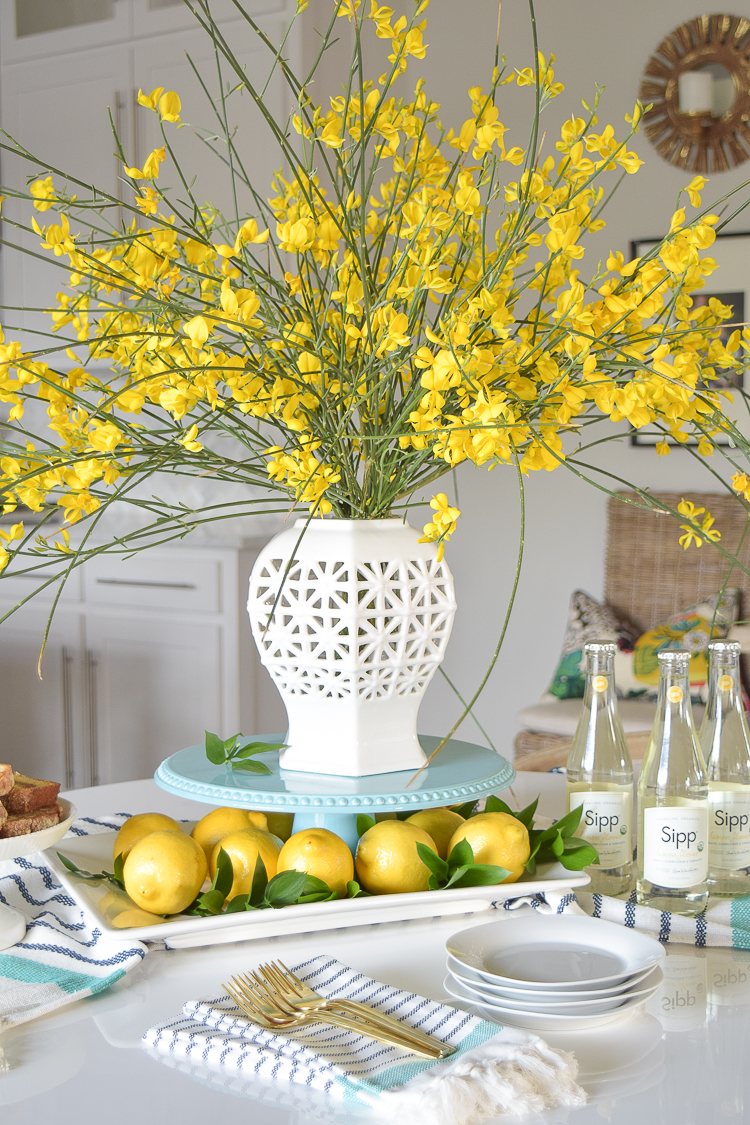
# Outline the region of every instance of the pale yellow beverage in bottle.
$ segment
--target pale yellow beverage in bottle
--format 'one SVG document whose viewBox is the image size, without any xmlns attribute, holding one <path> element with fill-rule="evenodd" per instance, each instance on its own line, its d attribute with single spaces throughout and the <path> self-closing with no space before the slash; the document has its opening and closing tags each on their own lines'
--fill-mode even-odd
<svg viewBox="0 0 750 1125">
<path fill-rule="evenodd" d="M 708 775 L 709 803 L 708 883 L 710 896 L 731 897 L 750 894 L 750 738 L 742 702 L 739 677 L 739 642 L 715 641 L 709 644 L 709 690 L 706 710 L 699 737 Z"/>
<path fill-rule="evenodd" d="M 692 916 L 703 911 L 708 899 L 708 788 L 706 768 L 693 722 L 689 686 L 690 652 L 667 651 L 658 653 L 660 669 L 659 693 L 656 717 L 638 781 L 637 902 L 659 910 Z"/>
<path fill-rule="evenodd" d="M 585 645 L 586 680 L 582 710 L 567 762 L 567 810 L 583 805 L 582 819 L 575 834 L 590 842 L 599 852 L 599 864 L 586 868 L 592 880 L 587 891 L 615 895 L 631 891 L 634 879 L 632 839 L 633 773 L 631 757 L 618 711 L 614 677 L 615 644 L 607 642 L 593 642 Z"/>
</svg>

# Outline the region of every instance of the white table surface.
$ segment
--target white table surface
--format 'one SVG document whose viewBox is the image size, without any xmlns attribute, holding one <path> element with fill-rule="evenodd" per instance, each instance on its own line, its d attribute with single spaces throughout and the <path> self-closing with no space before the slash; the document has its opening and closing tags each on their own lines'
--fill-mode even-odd
<svg viewBox="0 0 750 1125">
<path fill-rule="evenodd" d="M 105 993 L 0 1034 L 0 1043 L 12 1068 L 0 1077 L 0 1123 L 39 1122 L 74 1125 L 164 1125 L 215 1122 L 227 1125 L 308 1125 L 308 1117 L 218 1090 L 152 1060 L 140 1047 L 141 1036 L 152 1024 L 179 1013 L 185 1000 L 211 994 L 231 975 L 275 956 L 288 963 L 319 952 L 330 954 L 379 979 L 444 1000 L 445 938 L 473 921 L 469 916 L 377 925 L 192 950 L 150 953 L 141 965 Z M 545 1035 L 550 1045 L 575 1052 L 590 1099 L 587 1107 L 532 1116 L 524 1121 L 548 1125 L 701 1125 L 750 1121 L 750 951 L 704 950 L 678 945 L 668 947 L 663 989 L 629 1020 L 585 1032 Z M 205 807 L 160 791 L 152 780 L 143 780 L 66 793 L 84 816 L 120 812 L 162 811 L 177 817 L 193 818 Z M 560 775 L 519 773 L 513 788 L 522 806 L 541 791 L 540 813 L 560 815 L 565 785 Z M 487 922 L 487 914 L 473 916 L 477 924 Z"/>
</svg>

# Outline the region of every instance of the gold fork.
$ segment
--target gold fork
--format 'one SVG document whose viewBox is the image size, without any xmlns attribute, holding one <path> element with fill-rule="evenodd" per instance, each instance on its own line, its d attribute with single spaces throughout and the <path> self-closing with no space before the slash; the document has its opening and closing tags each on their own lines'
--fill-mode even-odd
<svg viewBox="0 0 750 1125">
<path fill-rule="evenodd" d="M 368 1025 L 376 1026 L 402 1036 L 425 1048 L 440 1048 L 440 1057 L 447 1057 L 455 1052 L 455 1048 L 365 1004 L 340 998 L 326 998 L 308 986 L 279 961 L 259 966 L 254 975 L 256 980 L 258 975 L 265 981 L 266 986 L 288 1003 L 303 1011 L 326 1010 L 336 1009 L 365 1021 Z"/>
<path fill-rule="evenodd" d="M 439 1049 L 420 1046 L 402 1034 L 396 1034 L 374 1026 L 365 1026 L 361 1020 L 355 1020 L 335 1012 L 302 1011 L 275 995 L 253 974 L 246 974 L 241 977 L 232 977 L 232 983 L 223 985 L 227 992 L 237 1005 L 250 1019 L 269 1030 L 293 1030 L 309 1023 L 320 1022 L 356 1032 L 427 1059 L 434 1060 L 442 1057 Z"/>
</svg>

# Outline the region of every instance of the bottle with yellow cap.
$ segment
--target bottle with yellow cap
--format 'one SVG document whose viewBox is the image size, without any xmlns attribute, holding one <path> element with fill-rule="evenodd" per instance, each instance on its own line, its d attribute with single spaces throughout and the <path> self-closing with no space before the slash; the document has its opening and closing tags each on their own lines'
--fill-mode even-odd
<svg viewBox="0 0 750 1125">
<path fill-rule="evenodd" d="M 708 785 L 706 768 L 692 717 L 689 683 L 690 652 L 665 651 L 658 654 L 660 673 L 657 709 L 648 749 L 643 761 L 638 783 L 637 902 L 659 910 L 694 916 L 704 909 L 708 896 Z"/>
<path fill-rule="evenodd" d="M 568 810 L 584 806 L 576 834 L 591 843 L 599 852 L 599 864 L 586 868 L 592 883 L 585 889 L 614 896 L 632 889 L 634 877 L 632 822 L 633 771 L 631 757 L 618 710 L 614 678 L 615 643 L 592 642 L 585 645 L 586 682 L 582 710 L 566 766 Z"/>
<path fill-rule="evenodd" d="M 720 897 L 750 895 L 750 738 L 742 702 L 739 673 L 740 644 L 732 641 L 714 641 L 709 644 L 709 687 L 707 705 L 699 737 L 708 773 L 709 838 L 708 843 L 708 882 L 710 895 Z"/>
</svg>

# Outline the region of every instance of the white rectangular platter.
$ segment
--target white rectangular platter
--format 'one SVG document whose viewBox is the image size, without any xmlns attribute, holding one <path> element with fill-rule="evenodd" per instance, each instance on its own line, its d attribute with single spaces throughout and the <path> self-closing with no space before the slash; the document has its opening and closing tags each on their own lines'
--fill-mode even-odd
<svg viewBox="0 0 750 1125">
<path fill-rule="evenodd" d="M 108 882 L 94 883 L 71 873 L 58 859 L 58 850 L 81 869 L 94 873 L 111 869 L 115 830 L 87 836 L 66 839 L 43 854 L 63 886 L 104 932 L 114 939 L 165 942 L 169 948 L 184 948 L 243 941 L 322 930 L 493 910 L 493 904 L 512 898 L 546 891 L 586 886 L 591 880 L 586 873 L 566 871 L 560 864 L 540 865 L 536 876 L 510 884 L 337 900 L 209 917 L 177 916 L 166 923 L 143 925 L 125 929 L 113 927 L 101 903 L 112 889 Z"/>
</svg>

